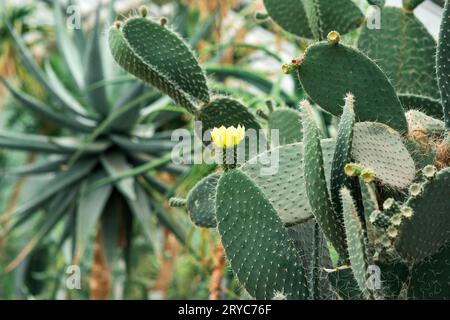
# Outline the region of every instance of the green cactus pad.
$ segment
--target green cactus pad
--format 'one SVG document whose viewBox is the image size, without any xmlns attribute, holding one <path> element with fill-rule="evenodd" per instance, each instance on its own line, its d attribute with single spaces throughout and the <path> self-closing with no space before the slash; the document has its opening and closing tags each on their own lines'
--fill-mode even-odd
<svg viewBox="0 0 450 320">
<path fill-rule="evenodd" d="M 302 141 L 302 130 L 300 113 L 293 109 L 285 108 L 281 108 L 276 110 L 270 114 L 268 124 L 269 130 L 275 129 L 279 129 L 279 144 L 284 145 Z"/>
<path fill-rule="evenodd" d="M 403 287 L 409 276 L 409 272 L 408 265 L 401 262 L 385 263 L 378 261 L 374 264 L 380 268 L 381 276 L 381 289 L 382 294 L 385 299 L 398 299 L 401 291 Z"/>
<path fill-rule="evenodd" d="M 163 76 L 141 60 L 132 50 L 123 36 L 122 32 L 115 27 L 111 27 L 109 33 L 109 44 L 112 55 L 118 64 L 128 72 L 148 83 L 154 86 L 171 97 L 175 102 L 184 107 L 190 112 L 193 113 L 197 110 L 194 104 L 186 93 L 179 89 L 179 87 L 168 78 Z"/>
<path fill-rule="evenodd" d="M 423 0 L 403 0 L 403 8 L 408 11 L 412 11 L 411 12 L 418 6 L 425 1 Z"/>
<path fill-rule="evenodd" d="M 439 300 L 446 300 L 450 299 L 450 262 L 448 258 L 450 255 L 450 245 L 447 245 L 432 256 L 427 258 L 420 263 L 414 266 L 411 275 L 411 279 L 408 288 L 408 297 L 411 299 L 428 300 L 426 299 Z"/>
<path fill-rule="evenodd" d="M 448 0 L 446 0 L 443 15 L 440 32 L 439 39 L 436 56 L 438 85 L 440 89 L 441 97 L 443 108 L 444 117 L 447 129 L 450 129 L 450 59 L 450 44 L 449 40 L 450 36 L 450 4 Z"/>
<path fill-rule="evenodd" d="M 349 0 L 340 0 L 337 6 L 335 0 L 304 0 L 303 3 L 310 27 L 315 39 L 321 40 L 326 39 L 328 33 L 332 31 L 338 32 L 341 34 L 345 34 L 359 27 L 364 22 L 364 18 L 363 14 L 356 4 Z"/>
<path fill-rule="evenodd" d="M 437 119 L 443 119 L 443 108 L 441 103 L 439 100 L 428 97 L 418 95 L 408 94 L 399 94 L 398 96 L 405 110 L 417 110 Z"/>
<path fill-rule="evenodd" d="M 374 171 L 377 179 L 390 186 L 398 188 L 405 188 L 412 183 L 415 177 L 416 168 L 413 159 L 404 145 L 400 134 L 391 128 L 381 123 L 367 122 L 364 122 L 355 124 L 352 153 L 354 160 L 365 168 L 369 168 Z"/>
<path fill-rule="evenodd" d="M 345 165 L 351 162 L 351 152 L 353 136 L 353 128 L 355 121 L 355 116 L 353 108 L 354 106 L 354 99 L 352 95 L 347 95 L 343 114 L 340 120 L 338 131 L 335 154 L 334 153 L 331 175 L 331 198 L 334 209 L 338 213 L 342 214 L 342 204 L 340 191 L 343 186 L 350 187 L 351 182 L 350 178 L 345 174 L 344 169 Z"/>
<path fill-rule="evenodd" d="M 349 258 L 354 276 L 360 290 L 365 298 L 370 298 L 370 292 L 366 285 L 367 277 L 367 269 L 368 261 L 366 256 L 365 239 L 361 223 L 352 197 L 348 189 L 345 188 L 341 190 L 343 213 L 348 250 L 349 254 Z"/>
<path fill-rule="evenodd" d="M 258 187 L 242 172 L 235 170 L 231 170 L 224 173 L 219 180 L 216 199 L 216 207 L 218 228 L 227 257 L 234 272 L 249 293 L 257 299 L 272 299 L 277 293 L 281 293 L 289 299 L 307 299 L 309 295 L 307 282 L 301 262 L 290 238 L 272 206 Z"/>
<path fill-rule="evenodd" d="M 111 27 L 109 33 L 109 41 L 112 54 L 116 61 L 127 71 L 161 90 L 187 109 L 192 112 L 195 110 L 194 106 L 197 101 L 205 103 L 209 102 L 209 93 L 206 78 L 193 53 L 179 36 L 166 27 L 145 18 L 129 18 L 120 30 L 115 26 Z"/>
<path fill-rule="evenodd" d="M 375 188 L 373 183 L 366 184 L 360 177 L 360 188 L 361 192 L 364 211 L 364 217 L 366 228 L 366 232 L 369 243 L 374 243 L 377 236 L 376 228 L 374 226 L 370 221 L 370 216 L 372 212 L 379 209 L 378 202 L 376 196 Z"/>
<path fill-rule="evenodd" d="M 378 64 L 392 82 L 394 87 L 398 93 L 402 93 L 422 95 L 435 98 L 439 97 L 436 75 L 436 65 L 432 58 L 435 53 L 436 43 L 425 27 L 413 14 L 399 8 L 389 7 L 384 7 L 381 12 L 381 29 L 370 29 L 364 26 L 358 41 L 358 48 L 364 52 Z"/>
<path fill-rule="evenodd" d="M 304 178 L 303 163 L 303 143 L 295 143 L 293 144 L 285 145 L 263 153 L 245 163 L 240 169 L 256 183 L 261 189 L 274 208 L 285 225 L 292 225 L 306 221 L 312 218 L 311 208 L 306 193 L 306 187 Z M 331 163 L 335 144 L 331 139 L 321 141 L 323 152 L 325 173 L 328 183 L 331 169 Z M 278 164 L 278 168 L 273 172 L 267 171 L 271 165 Z M 273 153 L 278 154 L 272 163 L 268 162 Z"/>
<path fill-rule="evenodd" d="M 246 130 L 251 129 L 259 130 L 261 127 L 252 113 L 240 102 L 232 98 L 226 97 L 217 97 L 208 104 L 203 106 L 200 110 L 198 115 L 197 120 L 202 122 L 202 128 L 203 132 L 211 129 L 215 127 L 226 126 L 224 127 L 243 125 Z"/>
<path fill-rule="evenodd" d="M 199 101 L 208 104 L 210 97 L 205 75 L 193 53 L 186 43 L 175 33 L 167 27 L 160 24 L 144 18 L 132 18 L 127 20 L 123 27 L 123 33 L 125 38 L 133 50 L 144 62 L 153 67 L 158 72 L 172 80 L 182 90 Z"/>
<path fill-rule="evenodd" d="M 319 131 L 316 125 L 313 121 L 312 109 L 307 101 L 302 101 L 302 117 L 304 133 L 304 163 L 303 161 L 306 191 L 313 215 L 327 238 L 333 244 L 341 259 L 346 260 L 348 255 L 345 238 L 345 234 L 342 216 L 338 215 L 333 209 L 326 183 L 323 158 Z"/>
<path fill-rule="evenodd" d="M 216 228 L 216 199 L 215 201 L 217 184 L 220 177 L 220 173 L 213 173 L 199 181 L 190 191 L 187 197 L 186 207 L 190 217 L 194 224 L 200 227 L 209 228 Z"/>
<path fill-rule="evenodd" d="M 310 288 L 310 293 L 314 291 L 314 296 L 313 298 L 322 300 L 323 299 L 329 300 L 335 298 L 335 294 L 330 290 L 330 283 L 323 268 L 332 268 L 332 263 L 327 242 L 323 234 L 320 229 L 316 227 L 316 223 L 313 219 L 309 221 L 287 228 L 289 235 L 293 241 L 305 269 L 309 271 L 308 281 Z"/>
<path fill-rule="evenodd" d="M 438 252 L 446 242 L 450 241 L 450 214 L 449 216 L 450 208 L 449 194 L 450 186 L 450 167 L 439 172 L 433 180 L 424 183 L 422 192 L 418 195 L 409 199 L 405 204 L 413 209 L 413 216 L 409 219 L 403 222 L 400 229 L 400 235 L 396 245 L 398 253 L 404 258 L 410 261 L 418 262 L 429 256 Z"/>
<path fill-rule="evenodd" d="M 323 42 L 309 46 L 298 69 L 298 76 L 305 91 L 321 108 L 338 117 L 342 112 L 342 100 L 347 92 L 351 92 L 355 97 L 355 114 L 358 121 L 375 121 L 387 124 L 401 132 L 407 131 L 407 125 L 403 109 L 394 89 L 386 76 L 376 64 L 366 56 L 356 49 L 340 44 L 331 44 Z"/>
<path fill-rule="evenodd" d="M 425 114 L 419 111 L 414 110 L 410 110 L 405 114 L 409 127 L 409 131 L 422 130 L 428 134 L 433 135 L 441 135 L 445 129 L 445 125 L 443 121 L 436 119 Z"/>
<path fill-rule="evenodd" d="M 360 300 L 364 299 L 364 297 L 360 290 L 353 274 L 352 270 L 350 266 L 343 266 L 335 269 L 326 269 L 327 275 L 330 282 L 333 287 L 336 291 L 340 298 L 346 300 Z"/>
<path fill-rule="evenodd" d="M 264 0 L 264 4 L 268 13 L 273 20 L 284 29 L 289 32 L 297 36 L 305 38 L 312 39 L 313 35 L 308 23 L 308 21 L 305 10 L 303 4 L 303 0 Z"/>
</svg>

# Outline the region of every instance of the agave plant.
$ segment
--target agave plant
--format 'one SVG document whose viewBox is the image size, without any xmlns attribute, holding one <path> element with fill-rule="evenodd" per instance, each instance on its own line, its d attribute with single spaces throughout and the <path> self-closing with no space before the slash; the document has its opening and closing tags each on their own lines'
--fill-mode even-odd
<svg viewBox="0 0 450 320">
<path fill-rule="evenodd" d="M 60 242 L 70 239 L 73 247 L 72 255 L 76 264 L 84 257 L 86 247 L 92 247 L 93 234 L 97 234 L 96 258 L 104 256 L 109 267 L 115 262 L 118 247 L 124 248 L 125 259 L 129 253 L 134 224 L 139 225 L 144 236 L 153 244 L 156 233 L 152 229 L 157 222 L 165 225 L 180 241 L 184 241 L 183 229 L 171 220 L 159 202 L 169 190 L 166 184 L 158 178 L 159 171 L 177 175 L 185 171 L 184 167 L 171 165 L 169 152 L 172 147 L 170 126 L 166 125 L 169 120 L 173 120 L 174 113 L 160 112 L 157 105 L 151 105 L 160 98 L 161 94 L 135 80 L 124 83 L 109 81 L 113 75 L 120 76 L 120 71 L 110 57 L 101 32 L 100 5 L 97 9 L 95 23 L 90 33 L 78 29 L 74 29 L 74 39 L 68 34 L 60 5 L 54 4 L 55 27 L 59 56 L 46 61 L 44 70 L 34 61 L 23 40 L 9 22 L 5 22 L 24 65 L 45 90 L 49 97 L 48 101 L 42 101 L 18 89 L 7 79 L 0 79 L 20 105 L 51 124 L 61 136 L 52 136 L 45 132 L 41 135 L 35 135 L 4 131 L 0 132 L 0 147 L 10 150 L 19 150 L 40 155 L 36 162 L 23 166 L 11 168 L 5 174 L 23 176 L 38 175 L 46 178 L 34 195 L 18 206 L 9 219 L 2 218 L 2 224 L 8 234 L 30 220 L 37 222 L 30 240 L 16 258 L 8 265 L 8 270 L 15 269 L 58 225 L 64 225 Z M 143 120 L 139 117 L 144 106 L 147 113 L 155 116 L 153 121 Z"/>
</svg>

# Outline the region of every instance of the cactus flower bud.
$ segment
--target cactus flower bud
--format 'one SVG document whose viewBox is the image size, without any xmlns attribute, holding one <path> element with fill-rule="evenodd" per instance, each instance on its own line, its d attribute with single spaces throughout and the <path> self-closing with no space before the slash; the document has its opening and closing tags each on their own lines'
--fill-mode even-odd
<svg viewBox="0 0 450 320">
<path fill-rule="evenodd" d="M 339 33 L 335 31 L 328 32 L 327 39 L 330 44 L 339 44 L 340 40 L 340 35 Z"/>
<path fill-rule="evenodd" d="M 168 22 L 168 18 L 164 17 L 160 17 L 160 20 L 159 21 L 161 26 L 165 26 Z"/>
<path fill-rule="evenodd" d="M 148 14 L 148 10 L 146 6 L 142 6 L 139 8 L 139 12 L 141 16 L 145 18 Z"/>
</svg>

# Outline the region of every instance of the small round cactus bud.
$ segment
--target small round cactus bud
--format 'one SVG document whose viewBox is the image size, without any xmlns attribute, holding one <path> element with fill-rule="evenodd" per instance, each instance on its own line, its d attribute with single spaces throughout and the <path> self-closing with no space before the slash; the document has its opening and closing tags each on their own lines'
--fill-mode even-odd
<svg viewBox="0 0 450 320">
<path fill-rule="evenodd" d="M 409 192 L 410 196 L 415 197 L 419 196 L 422 193 L 423 189 L 422 185 L 417 183 L 412 183 L 409 188 Z"/>
<path fill-rule="evenodd" d="M 396 238 L 398 235 L 398 230 L 395 226 L 391 226 L 387 228 L 387 235 L 392 239 Z"/>
<path fill-rule="evenodd" d="M 400 226 L 402 222 L 402 218 L 403 218 L 402 214 L 397 214 L 393 215 L 390 219 L 390 220 L 393 226 Z"/>
<path fill-rule="evenodd" d="M 371 169 L 363 169 L 360 175 L 364 182 L 366 183 L 370 183 L 374 181 L 375 177 L 375 172 Z"/>
<path fill-rule="evenodd" d="M 269 111 L 269 112 L 273 112 L 274 111 L 274 107 L 275 103 L 273 100 L 269 99 L 267 99 L 266 101 L 265 99 L 265 104 L 267 107 Z"/>
<path fill-rule="evenodd" d="M 186 199 L 179 198 L 173 197 L 169 199 L 169 204 L 170 206 L 175 208 L 176 207 L 184 207 L 186 205 L 187 201 Z"/>
<path fill-rule="evenodd" d="M 256 112 L 257 116 L 258 116 L 263 119 L 268 120 L 269 118 L 269 117 L 263 110 L 259 109 Z"/>
<path fill-rule="evenodd" d="M 393 198 L 389 198 L 384 201 L 383 206 L 384 211 L 391 216 L 400 212 L 400 209 L 398 203 Z"/>
<path fill-rule="evenodd" d="M 414 213 L 412 208 L 408 206 L 402 206 L 400 210 L 402 216 L 408 219 L 410 219 L 413 215 Z"/>
<path fill-rule="evenodd" d="M 339 44 L 340 40 L 340 34 L 336 31 L 332 31 L 328 33 L 327 38 L 328 42 L 331 44 Z"/>
<path fill-rule="evenodd" d="M 369 218 L 369 220 L 374 226 L 385 229 L 391 225 L 390 218 L 385 214 L 384 213 L 377 210 L 373 212 Z M 372 216 L 373 214 L 373 218 Z"/>
<path fill-rule="evenodd" d="M 117 29 L 120 29 L 122 26 L 122 22 L 120 21 L 116 21 L 115 20 L 114 25 Z"/>
<path fill-rule="evenodd" d="M 160 20 L 159 21 L 161 26 L 165 26 L 168 22 L 168 18 L 166 17 L 160 17 Z"/>
<path fill-rule="evenodd" d="M 263 21 L 267 19 L 268 19 L 269 15 L 267 13 L 257 12 L 255 14 L 255 19 L 258 20 Z"/>
<path fill-rule="evenodd" d="M 289 74 L 295 72 L 300 66 L 303 60 L 303 57 L 298 57 L 300 58 L 295 58 L 291 60 L 292 61 L 288 63 L 284 63 L 282 66 L 282 72 L 285 74 Z"/>
<path fill-rule="evenodd" d="M 146 6 L 141 6 L 139 9 L 139 14 L 143 17 L 145 18 L 148 14 L 148 10 Z"/>
<path fill-rule="evenodd" d="M 437 170 L 435 166 L 433 165 L 426 165 L 422 170 L 423 175 L 427 178 L 429 179 L 434 178 L 437 172 Z"/>
</svg>

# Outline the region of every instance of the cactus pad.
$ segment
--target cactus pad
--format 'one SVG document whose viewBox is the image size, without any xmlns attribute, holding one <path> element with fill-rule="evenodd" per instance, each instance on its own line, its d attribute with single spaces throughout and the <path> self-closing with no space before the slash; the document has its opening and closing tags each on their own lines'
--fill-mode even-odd
<svg viewBox="0 0 450 320">
<path fill-rule="evenodd" d="M 109 41 L 112 54 L 117 62 L 126 70 L 132 74 L 156 87 L 167 94 L 177 102 L 192 112 L 193 106 L 197 101 L 205 103 L 209 102 L 209 93 L 206 78 L 193 53 L 185 43 L 177 34 L 155 22 L 141 17 L 127 19 L 121 30 L 114 26 L 109 29 Z"/>
<path fill-rule="evenodd" d="M 409 199 L 406 204 L 413 209 L 413 216 L 409 219 L 403 222 L 400 229 L 400 236 L 396 244 L 397 250 L 402 257 L 411 261 L 419 261 L 438 252 L 442 248 L 444 244 L 450 240 L 450 214 L 450 202 L 448 197 L 450 188 L 450 167 L 439 172 L 436 177 L 424 184 L 420 193 L 416 196 Z"/>
<path fill-rule="evenodd" d="M 340 215 L 334 212 L 327 187 L 325 176 L 321 144 L 320 145 L 319 131 L 316 125 L 313 121 L 311 107 L 307 101 L 302 101 L 302 117 L 304 133 L 304 163 L 303 161 L 306 191 L 313 215 L 327 238 L 333 244 L 341 259 L 347 260 L 348 255 L 346 246 L 344 226 Z"/>
<path fill-rule="evenodd" d="M 307 199 L 303 167 L 303 143 L 295 143 L 289 145 L 281 146 L 272 150 L 263 153 L 252 159 L 242 166 L 241 170 L 254 181 L 274 207 L 283 223 L 289 226 L 294 224 L 303 222 L 312 218 L 311 208 Z M 325 175 L 329 178 L 331 169 L 331 164 L 334 148 L 334 142 L 331 140 L 322 140 L 321 144 L 324 151 L 323 154 L 324 159 Z M 270 165 L 275 164 L 268 162 L 269 157 L 275 152 L 279 153 L 275 159 L 278 164 L 278 168 L 272 173 L 265 174 L 263 170 L 268 170 Z"/>
<path fill-rule="evenodd" d="M 439 100 L 428 97 L 418 95 L 408 94 L 399 94 L 398 96 L 405 110 L 417 110 L 437 119 L 443 119 L 443 108 L 441 103 Z"/>
<path fill-rule="evenodd" d="M 353 158 L 365 168 L 370 168 L 374 171 L 377 178 L 384 183 L 390 186 L 398 188 L 405 188 L 414 181 L 416 169 L 414 162 L 411 156 L 402 141 L 400 134 L 391 128 L 381 123 L 367 122 L 364 122 L 355 124 L 352 153 Z"/>
<path fill-rule="evenodd" d="M 199 181 L 189 193 L 187 199 L 186 207 L 191 219 L 195 225 L 200 226 L 198 227 L 212 228 L 216 227 L 216 214 L 215 210 L 216 200 L 215 202 L 217 184 L 220 177 L 220 173 L 214 173 Z"/>
<path fill-rule="evenodd" d="M 358 48 L 365 53 L 376 62 L 391 80 L 393 85 L 398 93 L 404 93 L 422 95 L 435 98 L 439 98 L 436 76 L 436 65 L 432 58 L 435 54 L 436 42 L 421 22 L 413 14 L 399 8 L 389 7 L 384 7 L 381 12 L 381 29 L 370 29 L 364 26 L 358 41 Z"/>
<path fill-rule="evenodd" d="M 237 127 L 239 125 L 244 126 L 246 130 L 251 129 L 259 130 L 260 126 L 252 113 L 243 104 L 236 100 L 228 97 L 218 97 L 210 102 L 209 104 L 205 105 L 200 109 L 197 120 L 202 121 L 202 128 L 203 132 L 207 131 L 215 127 L 223 126 L 228 127 L 233 126 Z"/>
<path fill-rule="evenodd" d="M 269 117 L 268 125 L 270 130 L 275 129 L 279 129 L 279 144 L 284 145 L 302 141 L 302 133 L 301 120 L 300 113 L 294 109 L 286 108 L 280 108 L 271 113 Z"/>
<path fill-rule="evenodd" d="M 405 114 L 409 127 L 409 131 L 421 130 L 426 133 L 431 135 L 435 134 L 440 135 L 444 132 L 445 128 L 444 122 L 429 116 L 419 111 L 414 110 L 410 110 Z"/>
<path fill-rule="evenodd" d="M 394 89 L 386 76 L 374 62 L 358 50 L 341 44 L 331 44 L 322 42 L 310 46 L 307 50 L 298 69 L 299 78 L 305 91 L 320 107 L 334 115 L 339 116 L 342 112 L 342 100 L 346 93 L 351 92 L 355 97 L 355 114 L 358 121 L 375 121 L 387 124 L 402 133 L 407 131 L 407 125 L 403 109 Z"/>
<path fill-rule="evenodd" d="M 450 262 L 448 258 L 450 255 L 450 245 L 447 245 L 438 252 L 432 256 L 427 258 L 420 263 L 414 266 L 412 271 L 408 289 L 408 297 L 412 299 L 418 299 L 423 300 L 427 299 L 440 300 L 446 300 L 450 299 Z"/>
<path fill-rule="evenodd" d="M 309 26 L 307 16 L 303 4 L 303 0 L 264 0 L 264 4 L 268 13 L 273 20 L 284 29 L 289 32 L 297 36 L 305 38 L 312 39 L 313 35 L 311 30 Z"/>
<path fill-rule="evenodd" d="M 340 0 L 337 6 L 335 0 L 304 0 L 303 3 L 310 27 L 315 39 L 321 40 L 326 39 L 328 33 L 335 30 L 341 34 L 345 34 L 359 27 L 364 22 L 364 17 L 357 5 L 350 0 Z"/>
<path fill-rule="evenodd" d="M 344 221 L 345 225 L 345 230 L 349 254 L 349 258 L 354 276 L 360 290 L 366 298 L 371 296 L 366 284 L 367 278 L 367 262 L 365 244 L 365 238 L 359 217 L 352 197 L 349 190 L 344 187 L 341 191 Z"/>
<path fill-rule="evenodd" d="M 353 128 L 355 121 L 355 117 L 353 108 L 354 106 L 354 97 L 349 94 L 346 98 L 346 102 L 344 107 L 344 111 L 339 124 L 335 153 L 333 158 L 333 162 L 331 174 L 331 198 L 334 208 L 337 213 L 342 213 L 342 204 L 340 191 L 343 186 L 350 187 L 350 178 L 345 174 L 344 169 L 345 165 L 351 162 L 351 152 L 353 136 Z"/>
<path fill-rule="evenodd" d="M 450 59 L 450 40 L 449 42 L 450 34 L 450 2 L 446 0 L 443 15 L 440 32 L 439 39 L 436 56 L 437 68 L 437 74 L 443 108 L 444 117 L 447 129 L 450 129 Z"/>
<path fill-rule="evenodd" d="M 249 293 L 257 299 L 272 299 L 278 291 L 290 299 L 306 299 L 309 295 L 307 282 L 301 262 L 292 242 L 287 232 L 270 203 L 259 188 L 242 172 L 235 170 L 231 170 L 224 173 L 219 180 L 216 199 L 216 207 L 218 228 L 227 257 L 234 272 Z"/>
</svg>

